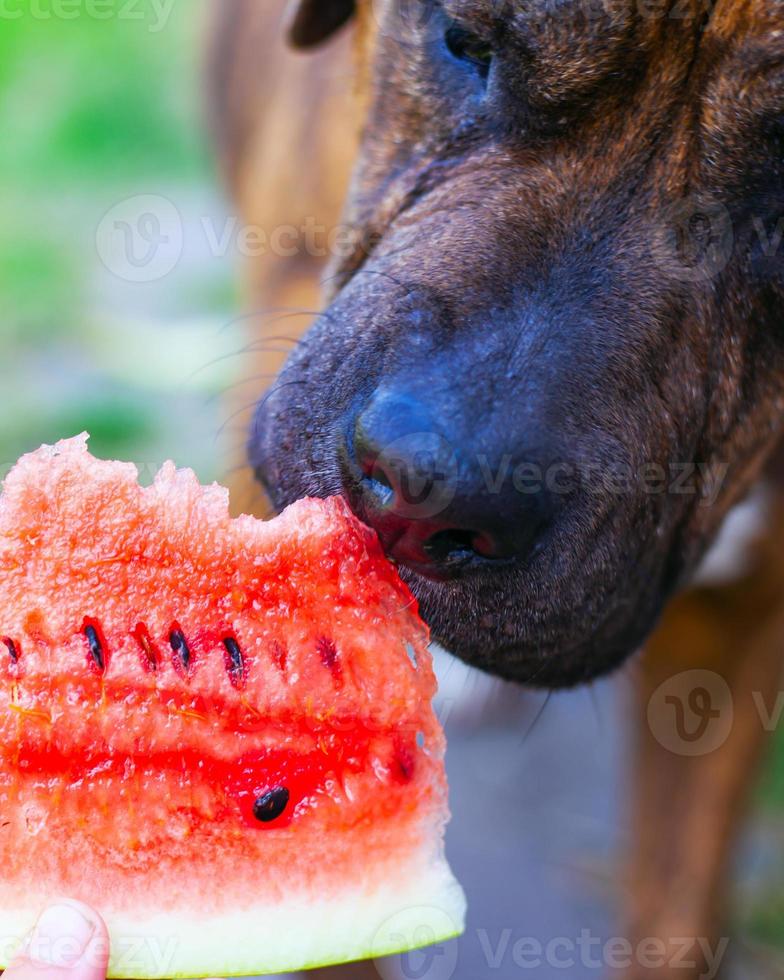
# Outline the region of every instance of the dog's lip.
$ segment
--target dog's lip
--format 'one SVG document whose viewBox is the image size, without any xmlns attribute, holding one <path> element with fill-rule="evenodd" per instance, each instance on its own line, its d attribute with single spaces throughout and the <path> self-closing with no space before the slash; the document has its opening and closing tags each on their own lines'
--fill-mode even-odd
<svg viewBox="0 0 784 980">
<path fill-rule="evenodd" d="M 344 492 L 342 496 L 351 510 L 363 524 L 371 529 L 376 536 L 387 560 L 400 571 L 404 570 L 426 579 L 430 582 L 446 583 L 455 580 L 469 570 L 471 566 L 476 566 L 480 563 L 489 565 L 489 561 L 468 554 L 456 556 L 451 560 L 438 562 L 432 561 L 415 561 L 410 559 L 402 560 L 394 554 L 395 547 L 405 534 L 405 527 L 383 534 L 369 524 L 363 514 L 357 512 L 348 496 Z"/>
<path fill-rule="evenodd" d="M 399 571 L 403 569 L 432 583 L 444 584 L 515 565 L 514 558 L 487 558 L 468 550 L 455 553 L 448 558 L 439 560 L 420 560 L 407 556 L 403 558 L 396 554 L 396 547 L 406 535 L 406 527 L 380 530 L 368 522 L 364 508 L 357 509 L 349 498 L 343 493 L 344 499 L 358 519 L 373 530 L 377 537 L 386 557 Z"/>
<path fill-rule="evenodd" d="M 469 570 L 470 566 L 477 564 L 471 556 L 457 557 L 447 562 L 417 562 L 409 561 L 401 562 L 387 553 L 388 559 L 399 569 L 404 569 L 408 572 L 426 579 L 430 582 L 434 582 L 442 584 L 455 581 L 463 577 Z"/>
</svg>

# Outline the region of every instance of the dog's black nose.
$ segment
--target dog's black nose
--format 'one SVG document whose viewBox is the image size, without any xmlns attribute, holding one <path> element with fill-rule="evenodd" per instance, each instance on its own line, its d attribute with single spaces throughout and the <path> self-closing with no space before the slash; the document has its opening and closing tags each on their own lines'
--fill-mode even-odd
<svg viewBox="0 0 784 980">
<path fill-rule="evenodd" d="M 357 419 L 350 436 L 354 493 L 348 493 L 361 517 L 376 529 L 388 554 L 396 560 L 438 578 L 469 566 L 525 557 L 534 546 L 551 512 L 543 488 L 528 484 L 524 490 L 515 482 L 510 461 L 501 450 L 508 433 L 498 433 L 478 444 L 466 434 L 445 435 L 447 425 L 438 425 L 421 400 L 379 391 Z"/>
</svg>

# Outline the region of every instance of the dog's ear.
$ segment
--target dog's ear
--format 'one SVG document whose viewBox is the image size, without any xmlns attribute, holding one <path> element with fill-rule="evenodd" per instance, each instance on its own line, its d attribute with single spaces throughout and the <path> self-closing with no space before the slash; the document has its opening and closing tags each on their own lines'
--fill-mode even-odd
<svg viewBox="0 0 784 980">
<path fill-rule="evenodd" d="M 287 35 L 290 43 L 296 48 L 307 48 L 318 44 L 329 37 L 349 20 L 355 10 L 355 0 L 291 0 L 286 16 L 287 20 Z"/>
</svg>

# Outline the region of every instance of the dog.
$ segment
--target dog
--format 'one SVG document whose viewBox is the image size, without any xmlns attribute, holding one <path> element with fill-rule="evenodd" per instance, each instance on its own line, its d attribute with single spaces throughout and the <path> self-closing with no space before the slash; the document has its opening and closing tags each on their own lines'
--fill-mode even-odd
<svg viewBox="0 0 784 980">
<path fill-rule="evenodd" d="M 269 231 L 317 223 L 342 232 L 328 265 L 299 239 L 253 266 L 250 292 L 269 308 L 312 308 L 315 317 L 254 412 L 247 444 L 253 471 L 277 509 L 302 496 L 340 493 L 378 536 L 417 597 L 435 638 L 460 658 L 501 678 L 548 688 L 579 685 L 616 668 L 641 649 L 634 809 L 637 834 L 629 859 L 629 935 L 644 937 L 716 937 L 723 927 L 728 869 L 746 795 L 767 737 L 758 707 L 779 692 L 784 634 L 784 415 L 784 4 L 776 0 L 301 0 L 222 0 L 211 34 L 212 114 L 224 169 L 246 221 Z M 764 528 L 751 534 L 739 564 L 703 579 L 733 507 L 755 492 Z M 718 713 L 709 678 L 732 709 L 731 729 L 709 752 L 692 751 L 690 739 Z M 700 977 L 704 963 L 673 969 L 656 977 Z M 690 732 L 682 713 L 694 712 L 698 728 Z"/>
</svg>

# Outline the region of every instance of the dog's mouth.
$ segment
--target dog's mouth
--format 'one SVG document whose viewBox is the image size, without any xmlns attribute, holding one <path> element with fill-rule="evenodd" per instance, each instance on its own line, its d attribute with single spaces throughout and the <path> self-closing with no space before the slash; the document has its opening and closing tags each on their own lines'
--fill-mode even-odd
<svg viewBox="0 0 784 980">
<path fill-rule="evenodd" d="M 654 581 L 654 561 L 638 563 L 629 553 L 613 562 L 599 558 L 608 550 L 600 529 L 594 539 L 576 540 L 573 527 L 553 527 L 540 539 L 537 548 L 522 561 L 514 556 L 491 560 L 476 553 L 474 540 L 441 542 L 437 535 L 420 559 L 400 556 L 405 530 L 380 528 L 378 514 L 371 513 L 360 487 L 345 487 L 340 491 L 359 518 L 376 529 L 383 548 L 419 602 L 420 612 L 436 642 L 468 663 L 483 670 L 526 685 L 548 688 L 571 687 L 613 670 L 640 645 L 659 610 L 661 590 L 639 585 Z M 263 477 L 279 510 L 303 495 L 329 496 L 343 482 L 337 474 L 315 481 L 311 471 L 305 481 L 283 487 L 267 475 Z"/>
<path fill-rule="evenodd" d="M 265 399 L 254 429 L 251 459 L 275 509 L 281 509 L 301 497 L 343 495 L 356 515 L 377 532 L 382 546 L 418 600 L 421 614 L 439 645 L 478 668 L 518 682 L 551 688 L 575 685 L 612 670 L 639 647 L 653 625 L 668 589 L 670 537 L 656 534 L 660 517 L 633 498 L 575 493 L 558 499 L 553 506 L 534 509 L 539 497 L 522 501 L 522 529 L 512 526 L 517 498 L 468 492 L 474 470 L 461 458 L 445 498 L 422 482 L 427 493 L 402 496 L 398 478 L 389 465 L 380 473 L 371 465 L 361 466 L 361 455 L 348 452 L 337 433 L 345 431 L 346 408 L 313 431 L 313 413 L 319 411 L 319 377 L 298 388 L 279 386 L 279 394 Z M 397 407 L 388 417 L 396 424 L 411 409 Z"/>
</svg>

